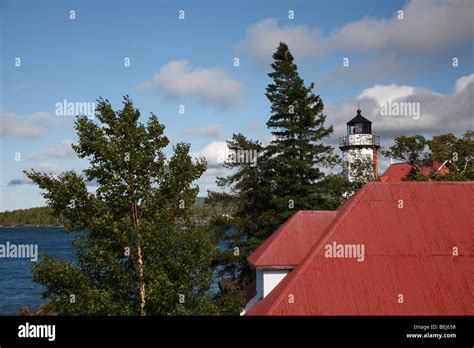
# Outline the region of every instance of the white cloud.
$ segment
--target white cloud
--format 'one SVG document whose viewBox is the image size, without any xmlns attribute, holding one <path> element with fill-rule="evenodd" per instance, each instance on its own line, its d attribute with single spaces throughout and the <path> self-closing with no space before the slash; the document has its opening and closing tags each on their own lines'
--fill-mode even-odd
<svg viewBox="0 0 474 348">
<path fill-rule="evenodd" d="M 403 8 L 403 19 L 398 19 L 398 13 L 389 19 L 364 18 L 358 21 L 346 24 L 332 33 L 329 38 L 329 48 L 336 48 L 351 49 L 361 51 L 378 51 L 388 49 L 422 52 L 443 50 L 465 41 L 472 41 L 473 36 L 472 27 L 472 21 L 473 5 L 471 0 L 464 0 L 451 1 L 443 0 L 439 1 L 425 0 L 411 0 Z"/>
<path fill-rule="evenodd" d="M 231 170 L 224 167 L 223 164 L 227 158 L 229 150 L 225 141 L 213 141 L 200 150 L 192 153 L 191 156 L 199 158 L 203 157 L 206 159 L 208 166 L 206 171 L 198 181 L 197 184 L 199 185 L 200 191 L 199 195 L 206 196 L 207 190 L 218 191 L 222 190 L 216 185 L 216 178 L 226 176 L 230 174 Z"/>
<path fill-rule="evenodd" d="M 56 120 L 46 112 L 39 112 L 27 117 L 21 117 L 12 112 L 4 111 L 0 111 L 0 135 L 5 136 L 29 139 L 33 139 L 38 138 L 42 135 L 47 132 L 56 124 Z"/>
<path fill-rule="evenodd" d="M 243 95 L 242 87 L 238 81 L 230 79 L 224 70 L 219 68 L 191 68 L 187 60 L 174 60 L 162 67 L 158 73 L 154 75 L 153 79 L 140 84 L 137 88 L 143 91 L 148 91 L 156 89 L 161 89 L 168 97 L 175 97 L 196 96 L 204 104 L 215 103 L 222 107 L 226 107 L 238 102 L 242 99 Z"/>
<path fill-rule="evenodd" d="M 191 153 L 191 157 L 204 157 L 208 163 L 208 167 L 215 167 L 213 168 L 223 167 L 223 162 L 227 159 L 228 151 L 227 143 L 224 141 L 213 141 L 207 145 L 199 151 Z"/>
<path fill-rule="evenodd" d="M 49 158 L 63 159 L 73 157 L 75 153 L 71 146 L 73 141 L 69 140 L 63 140 L 60 144 L 56 145 L 50 145 L 44 146 L 39 150 L 32 153 L 28 156 L 28 160 L 38 160 L 42 159 Z"/>
<path fill-rule="evenodd" d="M 280 42 L 284 42 L 288 44 L 294 56 L 301 58 L 305 58 L 313 56 L 318 53 L 323 49 L 323 39 L 318 29 L 311 29 L 305 25 L 279 27 L 277 20 L 273 18 L 269 18 L 256 23 L 248 28 L 246 38 L 237 47 L 238 52 L 249 52 L 254 61 L 267 64 L 271 59 L 273 53 Z"/>
<path fill-rule="evenodd" d="M 380 105 L 389 101 L 392 101 L 412 95 L 415 89 L 409 86 L 400 86 L 393 84 L 388 85 L 376 85 L 370 88 L 365 89 L 357 98 L 358 99 L 370 98 L 375 100 Z"/>
<path fill-rule="evenodd" d="M 311 58 L 322 53 L 336 50 L 375 53 L 384 56 L 395 56 L 402 59 L 407 53 L 424 52 L 428 53 L 441 52 L 464 43 L 472 44 L 474 37 L 472 26 L 472 14 L 474 10 L 474 3 L 469 0 L 447 1 L 411 0 L 402 8 L 404 19 L 398 19 L 398 12 L 388 19 L 364 18 L 344 25 L 325 35 L 316 27 L 311 28 L 305 25 L 289 26 L 280 26 L 276 19 L 265 19 L 250 26 L 243 41 L 237 47 L 238 52 L 247 52 L 254 61 L 266 64 L 271 61 L 272 54 L 276 49 L 280 41 L 286 42 L 297 59 Z"/>
<path fill-rule="evenodd" d="M 455 82 L 454 94 L 462 93 L 472 82 L 474 82 L 474 73 L 460 78 Z M 471 86 L 471 94 L 472 92 L 472 84 Z"/>
<path fill-rule="evenodd" d="M 372 128 L 375 135 L 381 135 L 381 141 L 389 145 L 393 142 L 393 138 L 400 135 L 411 135 L 416 134 L 433 135 L 451 132 L 462 134 L 468 130 L 474 130 L 474 103 L 472 98 L 474 86 L 474 74 L 461 77 L 454 83 L 453 93 L 443 94 L 437 93 L 425 88 L 406 86 L 400 86 L 393 84 L 384 86 L 378 85 L 368 88 L 361 92 L 358 97 L 363 115 L 373 122 Z M 346 134 L 346 122 L 356 115 L 357 101 L 349 101 L 334 105 L 327 105 L 325 112 L 328 117 L 327 121 L 335 126 L 335 131 L 331 141 L 335 143 L 338 137 Z M 420 118 L 396 116 L 389 117 L 381 115 L 381 106 L 389 101 L 404 103 L 420 103 Z"/>
<path fill-rule="evenodd" d="M 184 130 L 184 134 L 188 136 L 200 137 L 209 138 L 217 138 L 221 136 L 223 132 L 222 126 L 218 124 L 208 124 L 210 125 L 205 125 L 200 127 L 194 128 L 189 128 Z"/>
<path fill-rule="evenodd" d="M 224 177 L 230 174 L 230 170 L 223 167 L 219 168 L 211 167 L 206 170 L 206 171 L 197 182 L 200 190 L 199 195 L 202 196 L 206 196 L 208 190 L 217 191 L 223 191 L 216 185 L 216 177 Z"/>
</svg>

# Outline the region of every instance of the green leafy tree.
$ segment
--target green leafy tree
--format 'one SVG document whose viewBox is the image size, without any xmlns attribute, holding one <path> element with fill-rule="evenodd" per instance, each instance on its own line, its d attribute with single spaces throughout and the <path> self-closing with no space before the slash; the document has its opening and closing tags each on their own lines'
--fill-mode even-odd
<svg viewBox="0 0 474 348">
<path fill-rule="evenodd" d="M 422 135 L 396 137 L 393 146 L 387 151 L 382 152 L 385 156 L 394 158 L 409 163 L 412 167 L 405 180 L 415 181 L 438 180 L 463 181 L 474 179 L 474 132 L 468 131 L 460 138 L 451 133 L 435 136 L 430 140 L 426 140 Z M 437 161 L 447 167 L 448 171 L 439 171 L 433 170 L 428 176 L 422 173 L 424 166 L 433 166 L 433 161 Z"/>
<path fill-rule="evenodd" d="M 451 133 L 437 136 L 433 136 L 432 140 L 428 141 L 427 143 L 431 152 L 431 158 L 444 164 L 449 168 L 449 173 L 438 174 L 434 175 L 436 180 L 474 180 L 474 132 L 468 131 L 460 139 Z"/>
<path fill-rule="evenodd" d="M 212 280 L 211 264 L 216 248 L 206 230 L 195 226 L 188 212 L 199 190 L 193 183 L 207 168 L 203 159 L 194 161 L 189 155 L 189 145 L 181 142 L 174 146 L 172 155 L 168 160 L 162 150 L 170 143 L 164 134 L 164 127 L 152 113 L 146 125 L 139 122 L 140 113 L 128 96 L 123 99 L 123 110 L 114 111 L 107 100 L 99 99 L 96 114 L 99 124 L 84 116 L 78 117 L 75 127 L 80 142 L 72 147 L 79 157 L 89 159 L 90 165 L 81 175 L 69 170 L 56 177 L 31 170 L 25 174 L 44 190 L 44 195 L 55 216 L 62 215 L 66 231 L 83 231 L 74 243 L 77 260 L 76 264 L 45 256 L 32 268 L 33 280 L 47 287 L 44 296 L 49 298 L 48 309 L 59 314 L 104 315 L 171 315 L 212 313 L 216 311 L 211 300 L 210 287 Z M 87 188 L 87 182 L 95 182 L 98 188 L 92 193 Z"/>
<path fill-rule="evenodd" d="M 354 159 L 351 163 L 350 169 L 350 173 L 352 180 L 350 191 L 354 191 L 361 187 L 365 184 L 370 181 L 374 181 L 379 178 L 375 177 L 372 157 L 368 155 L 366 156 L 360 156 Z"/>
<path fill-rule="evenodd" d="M 383 156 L 389 157 L 409 163 L 412 167 L 407 176 L 407 180 L 418 180 L 422 181 L 428 179 L 422 175 L 422 170 L 425 164 L 431 159 L 425 150 L 427 143 L 426 139 L 421 135 L 415 135 L 413 136 L 399 136 L 394 139 L 394 145 L 390 147 L 387 151 L 382 151 Z"/>
</svg>

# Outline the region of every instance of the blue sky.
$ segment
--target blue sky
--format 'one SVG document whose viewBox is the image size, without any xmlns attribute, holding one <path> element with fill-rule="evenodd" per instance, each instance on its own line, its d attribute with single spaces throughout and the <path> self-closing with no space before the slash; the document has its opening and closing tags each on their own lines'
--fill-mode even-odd
<svg viewBox="0 0 474 348">
<path fill-rule="evenodd" d="M 270 136 L 265 124 L 269 116 L 269 104 L 264 95 L 272 52 L 279 41 L 286 41 L 294 55 L 302 76 L 308 83 L 313 81 L 325 104 L 328 123 L 335 126 L 335 134 L 327 141 L 333 145 L 343 133 L 344 123 L 352 117 L 359 100 L 364 114 L 374 122 L 374 133 L 378 130 L 384 143 L 389 145 L 394 135 L 420 133 L 428 135 L 450 132 L 461 134 L 473 126 L 472 102 L 473 74 L 473 3 L 467 0 L 455 1 L 240 1 L 0 1 L 1 50 L 0 91 L 2 169 L 0 178 L 1 192 L 0 211 L 45 205 L 39 190 L 25 180 L 22 169 L 35 168 L 56 173 L 63 170 L 84 168 L 86 163 L 75 158 L 68 147 L 76 138 L 73 128 L 74 116 L 55 116 L 55 105 L 65 99 L 71 102 L 94 102 L 99 96 L 109 99 L 117 109 L 124 94 L 129 94 L 142 112 L 144 122 L 151 110 L 166 126 L 166 133 L 172 142 L 191 142 L 193 154 L 205 156 L 212 165 L 216 163 L 216 154 L 234 132 L 242 132 L 252 138 L 267 142 Z M 386 99 L 419 100 L 423 116 L 417 121 L 405 119 L 389 120 L 377 117 L 377 110 Z M 200 181 L 201 193 L 214 186 L 215 176 L 224 174 L 224 169 L 213 166 Z M 124 67 L 124 57 L 130 57 L 130 67 Z M 349 58 L 349 67 L 341 66 L 344 57 Z M 178 19 L 180 9 L 185 11 L 185 19 Z M 14 66 L 16 57 L 21 58 L 21 67 Z M 185 105 L 185 114 L 179 114 L 179 105 Z M 239 57 L 240 66 L 234 67 L 234 57 Z M 453 56 L 459 60 L 458 66 L 451 65 Z M 290 10 L 294 11 L 294 19 L 287 18 Z M 70 10 L 75 11 L 75 19 L 70 19 Z M 17 153 L 21 153 L 21 161 L 14 160 Z M 403 20 L 397 17 L 402 10 Z"/>
</svg>

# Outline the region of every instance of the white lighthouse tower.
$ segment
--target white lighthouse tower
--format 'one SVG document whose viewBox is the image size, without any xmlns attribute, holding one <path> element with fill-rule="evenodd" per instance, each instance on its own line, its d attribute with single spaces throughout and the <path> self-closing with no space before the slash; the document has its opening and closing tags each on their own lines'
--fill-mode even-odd
<svg viewBox="0 0 474 348">
<path fill-rule="evenodd" d="M 372 135 L 371 123 L 373 123 L 361 115 L 361 110 L 357 109 L 357 115 L 347 123 L 347 135 L 339 138 L 339 146 L 343 153 L 343 169 L 346 177 L 350 182 L 354 181 L 354 162 L 358 159 L 365 163 L 369 163 L 370 168 L 364 169 L 372 171 L 372 173 L 366 173 L 376 178 L 378 174 L 377 170 L 378 150 L 380 147 L 380 137 Z"/>
</svg>

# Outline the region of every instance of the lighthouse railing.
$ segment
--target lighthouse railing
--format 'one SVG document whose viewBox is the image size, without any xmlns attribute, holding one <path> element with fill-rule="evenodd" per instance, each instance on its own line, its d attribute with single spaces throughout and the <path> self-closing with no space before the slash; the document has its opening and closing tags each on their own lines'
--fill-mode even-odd
<svg viewBox="0 0 474 348">
<path fill-rule="evenodd" d="M 339 144 L 340 146 L 359 145 L 367 145 L 372 146 L 370 145 L 380 146 L 380 138 L 379 136 L 375 136 L 368 134 L 353 134 L 349 135 L 343 136 L 339 138 Z"/>
</svg>

